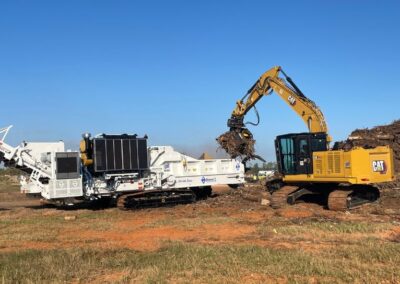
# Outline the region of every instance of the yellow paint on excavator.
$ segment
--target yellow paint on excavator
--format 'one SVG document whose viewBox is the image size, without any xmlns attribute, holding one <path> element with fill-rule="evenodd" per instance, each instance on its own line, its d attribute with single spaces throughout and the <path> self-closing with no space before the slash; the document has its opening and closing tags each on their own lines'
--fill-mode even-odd
<svg viewBox="0 0 400 284">
<path fill-rule="evenodd" d="M 390 182 L 394 180 L 394 170 L 393 150 L 387 146 L 380 146 L 370 149 L 366 149 L 358 147 L 348 151 L 342 150 L 332 150 L 317 152 L 313 152 L 313 174 L 285 175 L 283 179 L 286 183 L 300 183 L 304 182 L 311 183 L 343 183 L 355 185 L 356 184 L 372 184 L 386 182 Z"/>
</svg>

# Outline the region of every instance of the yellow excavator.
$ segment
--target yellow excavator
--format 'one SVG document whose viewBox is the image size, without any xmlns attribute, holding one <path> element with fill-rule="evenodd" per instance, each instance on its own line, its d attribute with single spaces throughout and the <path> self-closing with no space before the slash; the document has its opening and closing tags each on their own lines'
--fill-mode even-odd
<svg viewBox="0 0 400 284">
<path fill-rule="evenodd" d="M 271 204 L 272 208 L 279 208 L 295 202 L 306 195 L 317 194 L 327 197 L 327 207 L 332 210 L 347 210 L 378 199 L 379 191 L 376 184 L 394 181 L 393 150 L 389 147 L 383 146 L 367 149 L 356 147 L 339 149 L 336 147 L 330 148 L 331 139 L 323 113 L 313 101 L 306 97 L 280 66 L 276 66 L 264 73 L 256 82 L 242 99 L 237 102 L 228 123 L 229 131 L 222 135 L 217 139 L 221 146 L 233 157 L 241 156 L 245 160 L 257 158 L 254 152 L 254 141 L 252 133 L 245 126 L 244 117 L 256 104 L 262 97 L 275 93 L 287 103 L 291 109 L 297 113 L 306 124 L 309 132 L 288 134 L 277 136 L 275 141 L 276 155 L 279 172 L 282 178 L 272 192 Z"/>
</svg>

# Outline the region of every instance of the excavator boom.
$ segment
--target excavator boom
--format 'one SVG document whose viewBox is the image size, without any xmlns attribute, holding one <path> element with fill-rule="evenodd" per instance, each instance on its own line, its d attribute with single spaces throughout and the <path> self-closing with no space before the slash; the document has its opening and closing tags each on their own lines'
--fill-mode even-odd
<svg viewBox="0 0 400 284">
<path fill-rule="evenodd" d="M 273 92 L 283 99 L 292 110 L 295 111 L 304 122 L 311 133 L 328 133 L 328 128 L 323 113 L 315 103 L 304 95 L 291 78 L 287 76 L 280 66 L 275 66 L 263 74 L 259 78 L 242 99 L 236 102 L 236 106 L 232 113 L 231 117 L 227 123 L 230 130 L 216 139 L 224 150 L 225 149 L 232 157 L 242 156 L 245 160 L 259 158 L 254 152 L 254 141 L 251 132 L 245 127 L 244 118 L 247 113 L 252 109 L 263 96 L 269 95 Z M 329 134 L 327 141 L 331 141 Z M 279 77 L 281 73 L 284 77 Z"/>
</svg>

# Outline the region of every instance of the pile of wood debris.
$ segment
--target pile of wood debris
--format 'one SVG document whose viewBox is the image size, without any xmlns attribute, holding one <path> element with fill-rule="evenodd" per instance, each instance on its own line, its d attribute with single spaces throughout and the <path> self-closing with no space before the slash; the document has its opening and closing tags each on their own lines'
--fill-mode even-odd
<svg viewBox="0 0 400 284">
<path fill-rule="evenodd" d="M 241 157 L 246 160 L 255 158 L 255 147 L 254 149 L 255 140 L 251 138 L 243 139 L 238 132 L 232 131 L 228 131 L 221 135 L 216 139 L 222 149 L 224 149 L 228 154 L 231 158 Z"/>
<path fill-rule="evenodd" d="M 338 149 L 345 149 L 354 147 L 373 148 L 379 146 L 389 146 L 393 149 L 394 157 L 394 168 L 397 175 L 397 181 L 389 185 L 392 187 L 400 187 L 400 120 L 396 120 L 392 124 L 377 126 L 370 129 L 367 128 L 363 129 L 357 129 L 352 132 L 349 136 L 347 140 L 338 143 Z"/>
</svg>

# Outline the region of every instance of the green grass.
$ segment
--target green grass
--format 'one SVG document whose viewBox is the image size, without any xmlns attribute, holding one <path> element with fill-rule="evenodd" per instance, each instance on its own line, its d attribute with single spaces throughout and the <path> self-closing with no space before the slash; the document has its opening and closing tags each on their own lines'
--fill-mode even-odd
<svg viewBox="0 0 400 284">
<path fill-rule="evenodd" d="M 144 227 L 154 228 L 156 227 L 167 226 L 178 227 L 181 229 L 191 229 L 203 225 L 217 225 L 229 223 L 234 223 L 240 220 L 237 218 L 222 216 L 205 217 L 199 218 L 198 217 L 194 218 L 181 218 L 177 219 L 173 217 L 168 217 L 164 219 L 155 221 L 145 225 Z"/>
<path fill-rule="evenodd" d="M 87 230 L 106 231 L 112 227 L 116 220 L 120 220 L 119 216 L 123 214 L 120 210 L 114 209 L 103 210 L 99 211 L 81 210 L 73 211 L 75 210 L 68 211 L 49 209 L 50 215 L 42 215 L 42 211 L 30 211 L 30 215 L 24 215 L 22 216 L 15 214 L 0 216 L 0 246 L 3 246 L 8 243 L 15 241 L 38 241 L 42 242 L 55 241 L 60 231 L 69 228 L 79 228 L 79 230 Z M 73 215 L 78 216 L 76 220 L 70 221 L 64 220 L 64 215 Z"/>
<path fill-rule="evenodd" d="M 372 233 L 381 232 L 392 228 L 393 226 L 387 223 L 377 223 L 355 222 L 315 222 L 311 224 L 311 228 L 312 227 L 326 231 L 337 233 L 351 234 L 354 233 Z"/>
<path fill-rule="evenodd" d="M 393 226 L 387 223 L 377 223 L 355 222 L 342 221 L 340 222 L 327 221 L 323 222 L 316 222 L 308 223 L 300 225 L 292 225 L 284 227 L 278 229 L 278 231 L 284 234 L 290 234 L 303 233 L 311 231 L 319 231 L 325 233 L 345 234 L 364 233 L 372 233 L 381 232 L 389 229 L 393 227 Z"/>
<path fill-rule="evenodd" d="M 299 236 L 312 234 L 314 237 L 318 237 L 322 239 L 329 235 L 334 236 L 340 235 L 341 237 L 346 238 L 353 234 L 362 234 L 369 235 L 393 229 L 394 225 L 389 223 L 371 223 L 363 221 L 356 222 L 352 221 L 326 220 L 316 220 L 310 219 L 302 221 L 302 223 L 298 224 L 286 219 L 287 220 L 278 220 L 280 219 L 271 221 L 269 220 L 258 226 L 258 231 L 261 235 L 266 236 L 273 234 L 271 233 L 287 236 Z"/>
<path fill-rule="evenodd" d="M 120 281 L 125 282 L 137 281 L 151 283 L 163 283 L 169 281 L 173 282 L 240 283 L 249 274 L 260 275 L 266 279 L 286 279 L 290 282 L 306 283 L 313 277 L 322 283 L 349 282 L 371 282 L 393 281 L 400 278 L 398 267 L 400 260 L 400 246 L 391 243 L 381 244 L 378 250 L 372 242 L 359 247 L 340 247 L 317 256 L 298 250 L 263 248 L 255 246 L 211 246 L 176 243 L 169 243 L 159 251 L 146 253 L 129 250 L 112 250 L 76 249 L 41 251 L 31 250 L 0 254 L 0 278 L 3 283 L 17 283 L 70 282 L 75 281 L 83 283 L 90 281 L 101 281 L 108 274 L 115 272 L 125 272 Z"/>
<path fill-rule="evenodd" d="M 2 168 L 4 169 L 0 169 L 0 193 L 5 192 L 18 192 L 20 187 L 19 186 L 19 181 L 18 177 L 22 175 L 26 175 L 26 173 L 14 168 Z"/>
<path fill-rule="evenodd" d="M 9 182 L 7 177 L 4 177 L 0 176 L 0 194 L 3 193 L 8 193 L 12 192 L 19 193 L 20 189 L 20 186 L 17 184 L 11 183 Z"/>
<path fill-rule="evenodd" d="M 11 176 L 18 176 L 25 173 L 20 170 L 15 168 L 1 168 L 0 171 L 0 176 L 10 175 Z"/>
</svg>

